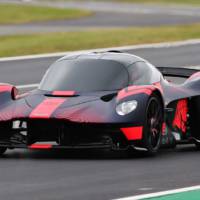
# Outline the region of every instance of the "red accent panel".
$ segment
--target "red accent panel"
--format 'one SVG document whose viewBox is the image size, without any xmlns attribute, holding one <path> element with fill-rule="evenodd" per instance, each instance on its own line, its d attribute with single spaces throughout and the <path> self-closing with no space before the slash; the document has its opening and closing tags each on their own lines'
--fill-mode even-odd
<svg viewBox="0 0 200 200">
<path fill-rule="evenodd" d="M 148 95 L 152 95 L 151 94 L 154 88 L 151 86 L 145 86 L 147 87 L 141 86 L 131 86 L 122 90 L 118 93 L 117 99 L 120 100 L 126 97 L 137 94 L 143 93 Z"/>
<path fill-rule="evenodd" d="M 173 123 L 173 126 L 178 128 L 179 129 L 184 133 L 186 133 L 186 127 L 187 129 L 186 125 L 187 119 L 188 107 L 188 103 L 187 99 L 182 100 L 178 101 L 175 115 Z"/>
<path fill-rule="evenodd" d="M 135 127 L 121 128 L 121 130 L 124 134 L 128 140 L 141 140 L 142 138 L 143 131 L 143 127 L 141 126 L 137 127 Z"/>
<path fill-rule="evenodd" d="M 61 95 L 66 96 L 73 96 L 75 93 L 75 91 L 55 91 L 54 90 L 53 95 L 56 95 L 60 96 L 58 95 L 63 96 Z"/>
<path fill-rule="evenodd" d="M 50 144 L 33 144 L 31 145 L 27 148 L 34 149 L 51 149 L 52 147 L 52 145 Z"/>
<path fill-rule="evenodd" d="M 165 135 L 166 129 L 167 128 L 166 123 L 163 123 L 162 126 L 162 135 Z"/>
<path fill-rule="evenodd" d="M 0 92 L 4 92 L 11 91 L 13 86 L 9 85 L 0 85 Z"/>
<path fill-rule="evenodd" d="M 43 119 L 50 118 L 51 114 L 67 99 L 61 98 L 48 98 L 50 99 L 46 99 L 33 110 L 30 115 L 30 118 L 38 118 Z"/>
</svg>

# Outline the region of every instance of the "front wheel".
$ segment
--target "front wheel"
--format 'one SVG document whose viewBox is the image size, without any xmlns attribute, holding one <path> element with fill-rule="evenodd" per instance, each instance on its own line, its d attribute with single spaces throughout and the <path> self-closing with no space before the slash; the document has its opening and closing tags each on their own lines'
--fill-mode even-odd
<svg viewBox="0 0 200 200">
<path fill-rule="evenodd" d="M 143 139 L 142 144 L 143 142 L 143 147 L 147 149 L 147 153 L 150 155 L 155 155 L 158 151 L 160 147 L 161 143 L 162 131 L 162 126 L 164 119 L 164 111 L 162 103 L 160 99 L 157 95 L 152 95 L 149 99 L 146 110 L 145 117 L 145 124 L 143 134 Z"/>
</svg>

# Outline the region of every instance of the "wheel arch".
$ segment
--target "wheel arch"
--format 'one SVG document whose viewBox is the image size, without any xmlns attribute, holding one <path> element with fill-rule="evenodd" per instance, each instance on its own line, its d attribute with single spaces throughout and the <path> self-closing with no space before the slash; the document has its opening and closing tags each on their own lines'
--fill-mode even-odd
<svg viewBox="0 0 200 200">
<path fill-rule="evenodd" d="M 160 90 L 159 89 L 155 89 L 152 93 L 154 95 L 158 96 L 161 102 L 163 107 L 163 112 L 164 110 L 165 105 L 163 96 Z"/>
</svg>

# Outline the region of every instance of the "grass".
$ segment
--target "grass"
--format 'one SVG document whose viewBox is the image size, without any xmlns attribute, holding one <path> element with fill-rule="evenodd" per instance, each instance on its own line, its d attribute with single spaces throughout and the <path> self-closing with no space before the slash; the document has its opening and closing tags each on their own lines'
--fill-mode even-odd
<svg viewBox="0 0 200 200">
<path fill-rule="evenodd" d="M 124 3 L 127 2 L 133 3 L 152 4 L 170 4 L 174 5 L 172 4 L 188 5 L 194 6 L 196 5 L 200 5 L 200 0 L 89 0 L 92 1 L 108 1 L 113 2 L 111 1 L 116 1 Z M 85 1 L 89 1 L 87 0 L 72 0 L 75 1 L 80 1 L 84 2 Z M 55 0 L 58 1 L 73 1 L 71 0 Z M 56 1 L 54 0 L 42 0 L 45 1 Z"/>
<path fill-rule="evenodd" d="M 200 38 L 200 24 L 194 24 L 192 25 L 185 25 L 175 26 L 148 28 L 135 28 L 117 29 L 103 30 L 105 29 L 97 30 L 98 29 L 87 31 L 74 32 L 60 33 L 53 33 L 37 34 L 27 35 L 5 36 L 0 36 L 0 57 L 8 56 L 12 56 L 32 54 L 46 53 L 55 52 L 76 50 L 96 48 L 112 47 L 117 46 L 138 44 L 149 43 L 153 43 L 171 41 L 176 41 L 190 39 Z"/>
<path fill-rule="evenodd" d="M 152 3 L 159 4 L 157 3 L 164 4 L 162 3 L 169 4 L 181 4 L 185 5 L 183 4 L 190 5 L 200 5 L 200 0 L 114 0 L 116 1 L 125 2 L 140 3 Z"/>
<path fill-rule="evenodd" d="M 145 3 L 152 4 L 173 4 L 171 5 L 175 4 L 186 5 L 191 5 L 195 6 L 196 5 L 200 5 L 200 0 L 89 0 L 92 1 L 108 1 L 113 2 L 111 1 L 116 1 L 124 3 L 124 2 L 137 3 L 143 3 L 147 4 Z M 73 1 L 71 0 L 41 0 L 44 1 Z M 87 0 L 72 0 L 75 1 L 80 1 L 84 2 L 85 1 L 89 1 Z"/>
<path fill-rule="evenodd" d="M 64 9 L 45 7 L 27 5 L 7 4 L 0 4 L 0 24 L 19 24 L 32 22 L 36 22 L 52 20 L 70 19 L 79 18 L 81 17 L 90 15 L 91 13 L 90 11 L 75 9 Z"/>
</svg>

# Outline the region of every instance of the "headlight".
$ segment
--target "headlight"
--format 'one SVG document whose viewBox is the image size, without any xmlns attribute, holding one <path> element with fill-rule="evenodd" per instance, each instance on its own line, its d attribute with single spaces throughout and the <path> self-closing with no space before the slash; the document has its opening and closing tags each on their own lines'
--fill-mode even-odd
<svg viewBox="0 0 200 200">
<path fill-rule="evenodd" d="M 137 108 L 137 104 L 138 104 L 136 100 L 132 100 L 134 101 L 129 101 L 121 103 L 122 104 L 117 105 L 116 110 L 117 114 L 123 116 L 128 114 L 133 111 Z"/>
</svg>

